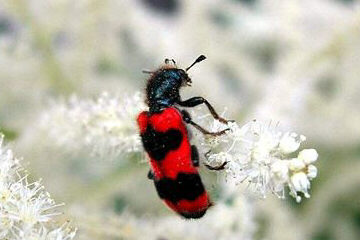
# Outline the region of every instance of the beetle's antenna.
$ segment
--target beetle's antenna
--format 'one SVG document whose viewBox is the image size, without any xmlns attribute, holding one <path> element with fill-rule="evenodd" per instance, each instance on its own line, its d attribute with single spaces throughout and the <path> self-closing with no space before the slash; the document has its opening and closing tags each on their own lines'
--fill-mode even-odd
<svg viewBox="0 0 360 240">
<path fill-rule="evenodd" d="M 187 71 L 197 63 L 198 63 L 206 59 L 207 58 L 203 55 L 200 55 L 190 66 L 186 68 L 186 72 Z"/>
<path fill-rule="evenodd" d="M 149 74 L 153 74 L 155 72 L 148 70 L 142 70 L 142 73 Z"/>
</svg>

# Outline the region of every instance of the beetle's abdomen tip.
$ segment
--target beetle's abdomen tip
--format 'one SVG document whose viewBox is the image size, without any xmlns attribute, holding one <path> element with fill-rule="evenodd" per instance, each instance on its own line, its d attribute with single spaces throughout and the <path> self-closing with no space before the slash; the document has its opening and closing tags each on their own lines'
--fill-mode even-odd
<svg viewBox="0 0 360 240">
<path fill-rule="evenodd" d="M 183 217 L 187 219 L 198 219 L 204 216 L 207 210 L 206 208 L 205 210 L 203 210 L 195 212 L 179 212 L 179 214 Z"/>
</svg>

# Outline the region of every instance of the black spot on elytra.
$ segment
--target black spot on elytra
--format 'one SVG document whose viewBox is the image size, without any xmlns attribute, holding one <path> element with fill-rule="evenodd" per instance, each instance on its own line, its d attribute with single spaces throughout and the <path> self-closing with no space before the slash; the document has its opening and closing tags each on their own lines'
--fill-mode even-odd
<svg viewBox="0 0 360 240">
<path fill-rule="evenodd" d="M 167 178 L 165 177 L 154 181 L 158 194 L 161 199 L 169 200 L 173 203 L 176 203 L 181 200 L 187 200 L 192 201 L 204 193 L 205 190 L 200 177 L 199 174 L 193 174 L 179 173 L 176 179 Z"/>
<path fill-rule="evenodd" d="M 159 161 L 165 158 L 166 154 L 171 150 L 175 150 L 179 147 L 181 143 L 183 138 L 182 133 L 178 130 L 174 129 L 170 129 L 164 133 L 156 131 L 151 125 L 148 125 L 145 133 L 141 135 L 142 140 L 144 148 L 148 153 L 151 158 Z"/>
</svg>

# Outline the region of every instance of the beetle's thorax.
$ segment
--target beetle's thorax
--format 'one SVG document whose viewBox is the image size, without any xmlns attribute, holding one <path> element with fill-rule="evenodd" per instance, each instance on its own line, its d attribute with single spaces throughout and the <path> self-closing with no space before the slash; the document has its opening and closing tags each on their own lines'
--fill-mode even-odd
<svg viewBox="0 0 360 240">
<path fill-rule="evenodd" d="M 168 68 L 164 67 L 153 73 L 148 82 L 146 90 L 147 98 L 147 103 L 149 106 L 149 112 L 158 112 L 162 110 L 167 107 L 173 106 L 177 102 L 180 100 L 180 96 L 179 91 L 182 86 L 186 85 L 190 85 L 191 81 L 187 74 L 184 70 L 176 68 Z"/>
</svg>

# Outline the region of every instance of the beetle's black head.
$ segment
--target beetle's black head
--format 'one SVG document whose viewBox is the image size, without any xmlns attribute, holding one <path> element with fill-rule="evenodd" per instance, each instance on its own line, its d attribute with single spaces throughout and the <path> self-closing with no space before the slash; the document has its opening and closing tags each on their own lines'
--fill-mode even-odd
<svg viewBox="0 0 360 240">
<path fill-rule="evenodd" d="M 162 109 L 173 105 L 180 100 L 180 96 L 179 91 L 182 86 L 191 86 L 192 81 L 188 75 L 187 72 L 193 65 L 205 59 L 205 58 L 202 54 L 194 63 L 184 70 L 177 67 L 174 60 L 171 60 L 172 64 L 169 64 L 170 61 L 167 58 L 165 61 L 165 65 L 156 71 L 150 73 L 152 74 L 148 82 L 146 89 L 147 101 L 146 101 L 150 108 L 150 111 L 161 111 Z"/>
</svg>

